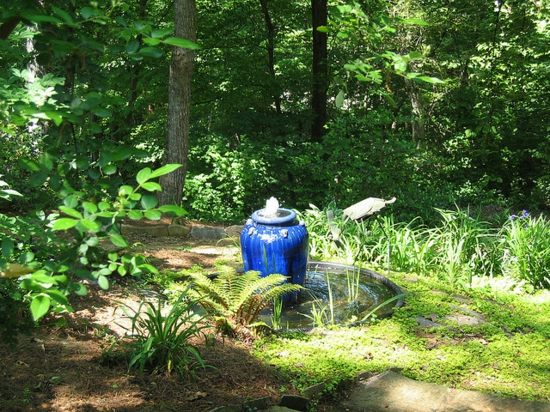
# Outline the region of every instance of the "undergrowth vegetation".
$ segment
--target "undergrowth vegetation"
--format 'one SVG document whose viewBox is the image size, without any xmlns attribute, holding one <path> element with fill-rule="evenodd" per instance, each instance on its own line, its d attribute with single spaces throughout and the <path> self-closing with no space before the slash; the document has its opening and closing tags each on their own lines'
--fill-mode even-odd
<svg viewBox="0 0 550 412">
<path fill-rule="evenodd" d="M 310 255 L 323 259 L 340 259 L 349 264 L 365 263 L 386 269 L 424 273 L 434 273 L 454 285 L 470 285 L 485 277 L 507 276 L 515 281 L 515 286 L 528 290 L 550 287 L 550 222 L 543 216 L 534 217 L 525 212 L 518 216 L 512 215 L 499 226 L 485 221 L 463 209 L 449 210 L 438 210 L 440 217 L 439 224 L 429 227 L 416 218 L 408 223 L 394 221 L 392 216 L 373 217 L 360 222 L 347 219 L 340 210 L 333 207 L 322 210 L 312 206 L 301 215 L 310 231 Z"/>
<path fill-rule="evenodd" d="M 328 329 L 317 329 L 310 333 L 283 333 L 266 337 L 256 342 L 254 352 L 257 357 L 276 366 L 299 390 L 318 383 L 325 383 L 325 392 L 332 393 L 354 380 L 359 372 L 379 373 L 390 368 L 399 368 L 405 376 L 424 381 L 437 383 L 453 387 L 494 392 L 509 396 L 531 399 L 550 400 L 547 364 L 550 351 L 550 329 L 547 318 L 550 308 L 550 295 L 545 291 L 533 296 L 501 291 L 457 288 L 433 277 L 394 272 L 390 278 L 408 289 L 406 305 L 396 310 L 393 317 L 355 328 L 332 327 Z M 479 318 L 478 324 L 462 325 L 456 322 L 458 316 L 473 316 L 474 312 Z M 418 322 L 419 317 L 433 319 L 433 327 L 421 327 Z"/>
</svg>

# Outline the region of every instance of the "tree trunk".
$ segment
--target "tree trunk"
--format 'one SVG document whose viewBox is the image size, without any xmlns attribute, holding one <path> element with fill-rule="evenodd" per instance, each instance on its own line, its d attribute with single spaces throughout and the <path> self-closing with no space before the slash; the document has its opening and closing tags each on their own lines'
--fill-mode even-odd
<svg viewBox="0 0 550 412">
<path fill-rule="evenodd" d="M 17 26 L 20 21 L 20 17 L 18 16 L 12 16 L 6 21 L 0 25 L 0 40 L 4 40 L 8 38 L 9 36 Z"/>
<path fill-rule="evenodd" d="M 311 134 L 312 140 L 319 141 L 324 133 L 324 126 L 327 120 L 327 100 L 328 78 L 327 49 L 327 34 L 316 29 L 320 26 L 326 26 L 328 13 L 327 8 L 327 0 L 312 0 L 311 3 L 312 10 L 313 50 L 312 73 L 313 77 L 312 86 L 312 111 L 313 117 Z"/>
<path fill-rule="evenodd" d="M 281 112 L 281 99 L 279 91 L 277 85 L 275 68 L 274 61 L 275 28 L 269 13 L 268 4 L 268 0 L 260 0 L 262 10 L 267 31 L 267 41 L 268 63 L 268 70 L 271 77 L 274 89 L 273 97 L 275 106 L 276 112 L 280 114 Z"/>
<path fill-rule="evenodd" d="M 420 91 L 416 85 L 412 81 L 406 80 L 409 97 L 411 103 L 412 111 L 412 119 L 411 123 L 412 127 L 412 141 L 416 143 L 418 148 L 419 145 L 424 143 L 425 133 L 425 117 L 426 119 L 424 104 L 420 95 Z"/>
<path fill-rule="evenodd" d="M 187 171 L 189 140 L 189 127 L 191 88 L 194 52 L 189 49 L 174 47 L 172 54 L 172 59 L 170 67 L 169 82 L 168 127 L 164 164 L 178 163 L 184 166 L 170 174 L 164 176 L 159 179 L 164 191 L 159 194 L 159 203 L 164 204 L 180 204 L 182 200 L 185 177 Z M 175 36 L 196 41 L 196 9 L 195 0 L 175 0 L 174 4 L 175 14 Z"/>
</svg>

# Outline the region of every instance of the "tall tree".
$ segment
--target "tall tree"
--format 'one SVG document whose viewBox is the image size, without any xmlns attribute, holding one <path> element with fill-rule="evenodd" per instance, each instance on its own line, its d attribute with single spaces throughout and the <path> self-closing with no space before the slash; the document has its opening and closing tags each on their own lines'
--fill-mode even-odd
<svg viewBox="0 0 550 412">
<path fill-rule="evenodd" d="M 328 15 L 327 6 L 327 0 L 311 0 L 312 18 L 313 42 L 312 48 L 313 50 L 312 71 L 313 78 L 312 85 L 312 99 L 311 103 L 312 107 L 313 117 L 311 134 L 312 140 L 319 140 L 322 136 L 324 132 L 324 128 L 327 118 L 327 100 L 328 78 L 327 49 L 327 35 L 325 31 L 319 31 L 318 26 L 327 26 L 327 19 Z"/>
<path fill-rule="evenodd" d="M 274 91 L 273 96 L 276 112 L 280 114 L 281 112 L 281 99 L 279 91 L 277 87 L 276 75 L 275 68 L 274 51 L 275 47 L 275 27 L 271 18 L 268 7 L 268 0 L 260 0 L 263 15 L 267 33 L 267 42 L 268 64 L 268 70 L 274 85 Z"/>
<path fill-rule="evenodd" d="M 178 163 L 184 166 L 172 173 L 162 177 L 160 181 L 164 191 L 160 193 L 159 200 L 161 204 L 180 204 L 183 196 L 183 190 L 188 161 L 191 90 L 191 84 L 194 54 L 192 50 L 179 47 L 173 47 L 169 78 L 168 128 L 164 159 L 166 164 L 173 163 Z M 196 7 L 195 0 L 174 0 L 175 22 L 175 36 L 196 41 Z"/>
</svg>

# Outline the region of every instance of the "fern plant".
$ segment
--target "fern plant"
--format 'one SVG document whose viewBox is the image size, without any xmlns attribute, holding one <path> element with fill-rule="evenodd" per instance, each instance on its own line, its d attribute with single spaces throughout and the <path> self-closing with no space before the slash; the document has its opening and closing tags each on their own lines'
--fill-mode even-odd
<svg viewBox="0 0 550 412">
<path fill-rule="evenodd" d="M 287 277 L 280 274 L 271 274 L 262 278 L 259 272 L 252 271 L 242 274 L 237 273 L 233 270 L 224 272 L 212 279 L 201 273 L 190 274 L 193 286 L 190 292 L 199 300 L 199 304 L 205 309 L 207 313 L 215 317 L 218 329 L 224 334 L 237 335 L 242 332 L 246 332 L 256 322 L 261 311 L 269 305 L 274 299 L 279 298 L 286 294 L 299 291 L 302 287 L 291 283 L 286 283 Z"/>
</svg>

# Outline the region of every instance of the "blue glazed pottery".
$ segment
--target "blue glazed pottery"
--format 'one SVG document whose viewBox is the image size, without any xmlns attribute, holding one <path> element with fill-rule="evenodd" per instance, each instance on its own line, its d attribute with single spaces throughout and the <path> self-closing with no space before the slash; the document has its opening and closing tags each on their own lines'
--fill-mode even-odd
<svg viewBox="0 0 550 412">
<path fill-rule="evenodd" d="M 267 214 L 264 208 L 253 213 L 246 223 L 240 237 L 243 261 L 245 271 L 253 270 L 258 271 L 264 276 L 275 273 L 284 275 L 289 277 L 289 281 L 293 283 L 303 285 L 304 283 L 307 264 L 308 250 L 308 234 L 304 224 L 297 221 L 295 211 L 278 207 L 276 214 Z"/>
</svg>

